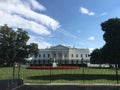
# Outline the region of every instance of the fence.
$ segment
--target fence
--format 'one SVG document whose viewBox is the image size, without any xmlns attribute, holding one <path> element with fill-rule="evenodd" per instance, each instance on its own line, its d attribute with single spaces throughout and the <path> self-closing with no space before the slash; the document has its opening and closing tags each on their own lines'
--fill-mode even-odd
<svg viewBox="0 0 120 90">
<path fill-rule="evenodd" d="M 120 71 L 118 68 L 118 76 L 116 76 L 116 73 L 115 68 L 105 67 L 96 67 L 98 68 L 85 67 L 81 66 L 80 68 L 73 68 L 73 66 L 69 66 L 69 68 L 44 68 L 30 69 L 26 69 L 26 67 L 21 67 L 20 74 L 20 78 L 23 78 L 24 82 L 27 83 L 68 83 L 85 84 L 118 84 L 119 82 L 120 77 L 119 75 Z M 5 68 L 0 68 L 0 79 L 8 79 L 12 78 L 12 67 L 3 67 Z M 15 72 L 15 77 L 18 78 L 18 67 L 16 67 Z M 35 66 L 38 67 L 40 66 Z M 63 65 L 62 67 L 64 67 Z"/>
</svg>

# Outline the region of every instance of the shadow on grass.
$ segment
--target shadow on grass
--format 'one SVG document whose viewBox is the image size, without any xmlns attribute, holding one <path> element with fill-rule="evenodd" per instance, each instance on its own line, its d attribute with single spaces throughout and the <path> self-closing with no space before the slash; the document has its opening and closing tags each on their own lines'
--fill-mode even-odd
<svg viewBox="0 0 120 90">
<path fill-rule="evenodd" d="M 101 79 L 112 80 L 116 80 L 116 76 L 114 75 L 106 74 L 108 75 L 98 74 L 83 74 L 85 75 L 79 74 L 61 74 L 57 75 L 53 75 L 49 76 L 51 75 L 38 76 L 34 76 L 28 77 L 28 79 L 37 80 L 51 80 L 49 79 L 54 80 L 71 80 L 69 81 L 74 80 L 84 80 L 82 79 L 87 80 L 97 80 Z M 118 77 L 119 79 L 120 77 L 120 76 Z"/>
</svg>

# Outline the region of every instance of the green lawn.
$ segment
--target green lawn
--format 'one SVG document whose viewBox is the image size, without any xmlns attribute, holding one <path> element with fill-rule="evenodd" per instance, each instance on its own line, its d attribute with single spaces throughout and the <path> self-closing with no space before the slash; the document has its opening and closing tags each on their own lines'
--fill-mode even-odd
<svg viewBox="0 0 120 90">
<path fill-rule="evenodd" d="M 50 69 L 52 70 L 48 69 L 31 69 L 21 68 L 21 78 L 25 79 L 24 80 L 24 82 L 29 83 L 51 83 L 49 82 L 56 83 L 79 83 L 84 84 L 82 83 L 89 84 L 116 84 L 115 69 L 102 69 L 88 68 L 84 68 L 84 74 L 82 74 L 83 72 L 83 68 L 77 69 Z M 8 79 L 12 78 L 12 68 L 8 67 L 9 68 L 4 67 L 6 68 L 0 68 L 0 79 Z M 17 79 L 17 70 L 18 70 L 16 67 L 16 72 L 15 76 Z M 119 72 L 120 74 L 120 69 Z M 51 72 L 51 76 L 50 74 Z"/>
</svg>

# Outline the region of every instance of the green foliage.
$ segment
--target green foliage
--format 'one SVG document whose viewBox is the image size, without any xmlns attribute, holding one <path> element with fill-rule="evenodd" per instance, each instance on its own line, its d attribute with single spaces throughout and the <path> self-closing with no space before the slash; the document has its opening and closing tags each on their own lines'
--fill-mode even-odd
<svg viewBox="0 0 120 90">
<path fill-rule="evenodd" d="M 120 19 L 118 18 L 112 18 L 110 19 L 109 19 L 101 24 L 102 28 L 102 30 L 106 33 L 104 33 L 103 37 L 106 42 L 107 43 L 103 46 L 102 51 L 102 57 L 104 60 L 104 62 L 106 62 L 114 64 L 119 64 L 120 62 Z"/>
<path fill-rule="evenodd" d="M 1 50 L 0 55 L 0 65 L 13 65 L 14 62 L 18 62 L 20 63 L 24 61 L 24 57 L 25 58 L 31 53 L 37 55 L 35 54 L 39 54 L 37 52 L 39 51 L 38 48 L 37 44 L 31 43 L 33 44 L 27 45 L 27 41 L 29 40 L 29 37 L 27 32 L 22 30 L 23 29 L 18 28 L 17 31 L 14 30 L 6 25 L 3 26 L 0 26 L 0 52 Z"/>
<path fill-rule="evenodd" d="M 102 30 L 105 32 L 103 37 L 107 44 L 117 44 L 115 45 L 120 44 L 120 19 L 118 18 L 112 18 L 110 19 L 109 19 L 101 24 Z"/>
<path fill-rule="evenodd" d="M 29 52 L 31 55 L 35 55 L 35 58 L 37 56 L 39 52 L 38 49 L 38 45 L 34 43 L 31 43 L 29 46 Z"/>
<path fill-rule="evenodd" d="M 97 57 L 99 58 L 97 59 L 101 61 L 101 63 L 119 64 L 120 64 L 120 19 L 118 18 L 112 18 L 110 19 L 109 19 L 106 21 L 102 23 L 101 24 L 102 29 L 104 32 L 103 38 L 105 41 L 106 42 L 104 46 L 100 49 L 97 51 L 100 51 L 100 56 Z M 95 60 L 98 54 L 98 52 L 94 51 L 91 55 L 91 59 L 92 59 L 94 58 Z M 96 55 L 96 57 L 93 56 Z M 97 54 L 92 54 L 95 53 Z M 100 60 L 99 57 L 101 58 Z"/>
<path fill-rule="evenodd" d="M 95 49 L 91 54 L 90 63 L 95 64 L 101 64 L 102 63 L 101 54 L 101 49 Z"/>
</svg>

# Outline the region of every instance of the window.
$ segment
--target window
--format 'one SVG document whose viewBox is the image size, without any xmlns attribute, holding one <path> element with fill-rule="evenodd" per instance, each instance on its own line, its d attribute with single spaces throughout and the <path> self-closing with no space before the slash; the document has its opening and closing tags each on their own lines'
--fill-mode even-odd
<svg viewBox="0 0 120 90">
<path fill-rule="evenodd" d="M 36 64 L 36 60 L 34 60 L 34 64 Z"/>
<path fill-rule="evenodd" d="M 86 58 L 88 56 L 86 53 Z"/>
<path fill-rule="evenodd" d="M 43 60 L 43 64 L 45 64 L 45 60 Z"/>
<path fill-rule="evenodd" d="M 41 60 L 38 60 L 39 65 L 41 62 Z"/>
<path fill-rule="evenodd" d="M 82 57 L 83 57 L 82 53 L 81 56 Z"/>
<path fill-rule="evenodd" d="M 56 58 L 56 54 L 54 54 L 54 58 Z"/>
<path fill-rule="evenodd" d="M 43 54 L 43 57 L 45 57 L 45 54 Z"/>
<path fill-rule="evenodd" d="M 71 64 L 74 64 L 74 62 L 75 61 L 71 60 Z"/>
<path fill-rule="evenodd" d="M 73 53 L 71 56 L 74 57 Z"/>
<path fill-rule="evenodd" d="M 78 57 L 78 54 L 76 54 L 76 57 Z"/>
<path fill-rule="evenodd" d="M 34 55 L 35 58 L 37 58 L 37 55 Z"/>
<path fill-rule="evenodd" d="M 48 59 L 50 56 L 50 54 L 48 54 Z"/>
<path fill-rule="evenodd" d="M 41 54 L 39 54 L 39 57 L 41 57 Z"/>
<path fill-rule="evenodd" d="M 65 57 L 67 57 L 67 54 L 65 54 Z"/>
</svg>

